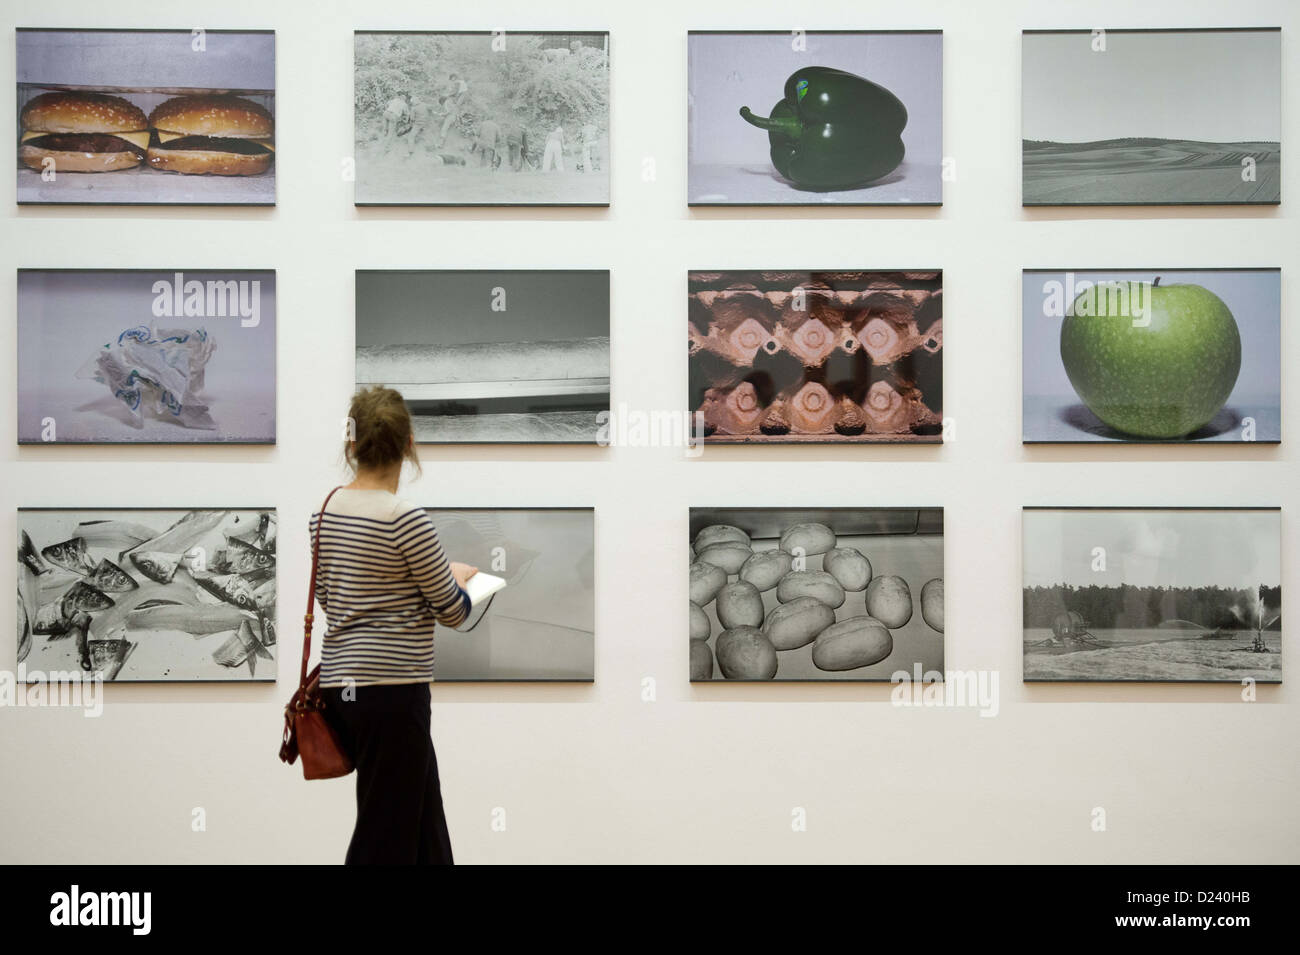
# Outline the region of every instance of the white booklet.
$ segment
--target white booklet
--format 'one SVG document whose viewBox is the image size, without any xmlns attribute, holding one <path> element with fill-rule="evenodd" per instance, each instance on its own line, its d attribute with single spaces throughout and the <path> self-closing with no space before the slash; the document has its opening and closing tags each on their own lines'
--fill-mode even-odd
<svg viewBox="0 0 1300 955">
<path fill-rule="evenodd" d="M 465 620 L 454 629 L 460 632 L 466 632 L 472 630 L 482 618 L 488 609 L 495 594 L 506 587 L 507 581 L 501 577 L 479 571 L 467 582 L 465 589 L 471 603 L 470 611 Z"/>
</svg>

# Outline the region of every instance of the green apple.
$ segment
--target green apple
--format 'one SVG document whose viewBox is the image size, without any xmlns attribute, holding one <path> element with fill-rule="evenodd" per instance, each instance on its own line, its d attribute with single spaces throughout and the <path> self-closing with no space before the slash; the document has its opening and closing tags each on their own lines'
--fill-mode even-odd
<svg viewBox="0 0 1300 955">
<path fill-rule="evenodd" d="M 1118 430 L 1139 438 L 1168 439 L 1187 435 L 1208 423 L 1223 406 L 1237 381 L 1241 360 L 1241 342 L 1237 323 L 1225 303 L 1207 288 L 1192 284 L 1159 285 L 1158 277 L 1154 283 L 1101 283 L 1078 294 L 1062 324 L 1059 348 L 1066 373 L 1079 398 L 1101 421 Z"/>
</svg>

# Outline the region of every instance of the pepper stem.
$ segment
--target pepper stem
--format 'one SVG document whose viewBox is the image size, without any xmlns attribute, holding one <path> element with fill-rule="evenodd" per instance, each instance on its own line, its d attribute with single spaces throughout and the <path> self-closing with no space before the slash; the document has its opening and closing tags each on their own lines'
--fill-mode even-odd
<svg viewBox="0 0 1300 955">
<path fill-rule="evenodd" d="M 751 124 L 767 131 L 780 133 L 792 139 L 798 138 L 802 126 L 795 117 L 765 117 L 755 114 L 747 107 L 741 107 L 739 112 L 742 118 Z"/>
</svg>

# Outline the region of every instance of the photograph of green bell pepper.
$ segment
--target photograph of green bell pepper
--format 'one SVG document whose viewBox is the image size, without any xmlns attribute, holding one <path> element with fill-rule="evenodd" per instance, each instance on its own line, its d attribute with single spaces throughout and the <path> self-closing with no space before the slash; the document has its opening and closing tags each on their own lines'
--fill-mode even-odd
<svg viewBox="0 0 1300 955">
<path fill-rule="evenodd" d="M 811 191 L 836 191 L 861 187 L 885 177 L 901 165 L 905 151 L 901 135 L 909 117 L 903 103 L 891 91 L 860 76 L 820 65 L 801 68 L 786 80 L 783 99 L 776 103 L 768 117 L 757 115 L 746 106 L 739 109 L 742 119 L 769 133 L 771 161 L 778 172 L 799 189 Z"/>
</svg>

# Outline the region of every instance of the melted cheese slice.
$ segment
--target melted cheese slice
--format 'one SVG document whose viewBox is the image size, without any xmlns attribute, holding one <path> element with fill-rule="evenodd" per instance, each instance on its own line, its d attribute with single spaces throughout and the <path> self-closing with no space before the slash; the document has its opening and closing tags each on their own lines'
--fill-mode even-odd
<svg viewBox="0 0 1300 955">
<path fill-rule="evenodd" d="M 185 134 L 165 131 L 161 130 L 156 130 L 160 143 L 165 143 L 182 137 L 190 134 Z M 264 147 L 273 153 L 275 149 L 273 140 L 268 138 L 256 138 L 249 140 Z"/>
<path fill-rule="evenodd" d="M 112 135 L 127 141 L 131 143 L 141 150 L 147 149 L 150 135 L 148 130 L 107 133 L 103 135 Z M 25 131 L 22 136 L 20 142 L 24 142 L 51 134 L 47 132 L 33 131 Z"/>
</svg>

